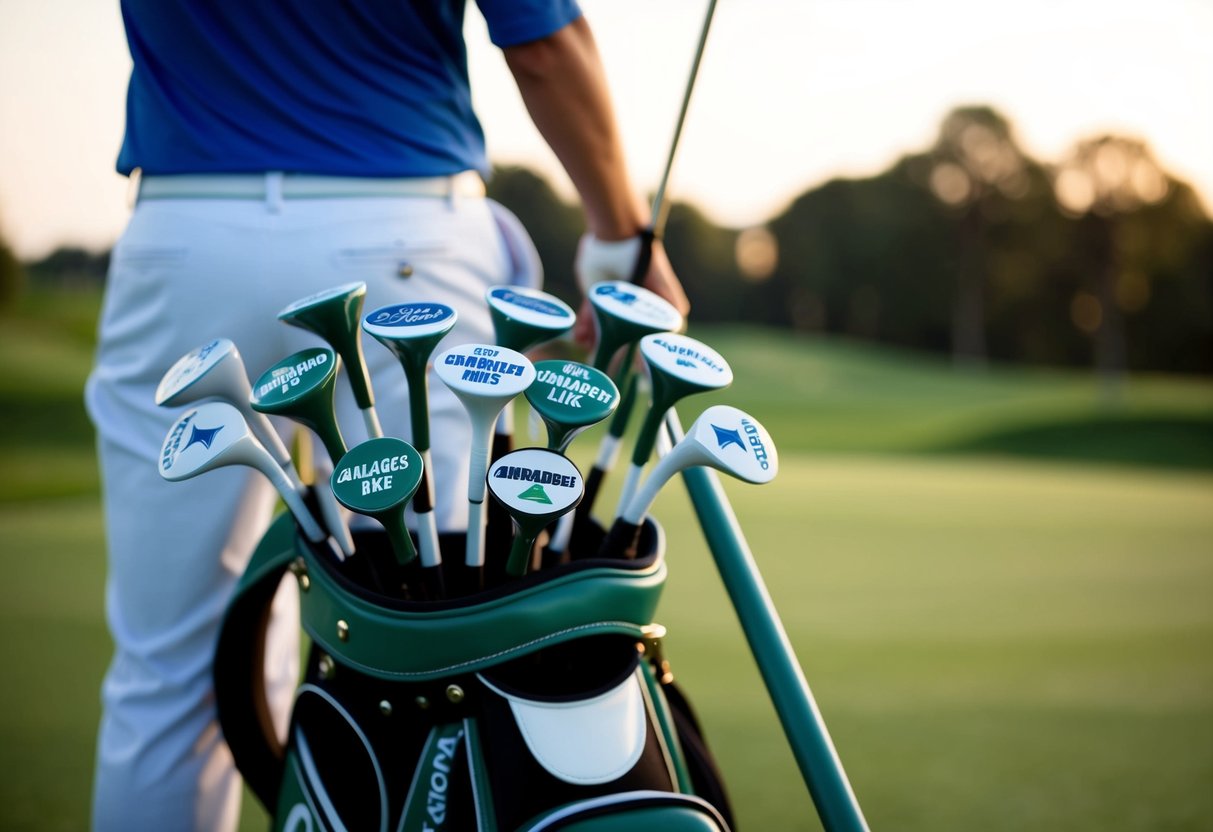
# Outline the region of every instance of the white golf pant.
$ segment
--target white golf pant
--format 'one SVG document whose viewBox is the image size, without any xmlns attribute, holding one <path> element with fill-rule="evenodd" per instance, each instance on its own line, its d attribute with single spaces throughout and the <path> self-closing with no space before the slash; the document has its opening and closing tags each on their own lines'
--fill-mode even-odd
<svg viewBox="0 0 1213 832">
<path fill-rule="evenodd" d="M 477 196 L 266 199 L 141 199 L 113 255 L 100 327 L 100 344 L 85 398 L 98 434 L 109 556 L 105 604 L 116 651 L 102 688 L 103 714 L 97 747 L 93 825 L 97 830 L 226 830 L 234 828 L 239 814 L 240 782 L 216 722 L 211 679 L 212 654 L 225 605 L 275 506 L 277 495 L 262 475 L 248 468 L 224 468 L 181 483 L 167 483 L 158 475 L 157 458 L 165 433 L 183 408 L 158 408 L 152 396 L 163 373 L 183 354 L 215 336 L 233 339 L 252 379 L 289 353 L 321 343 L 315 335 L 277 321 L 275 314 L 289 303 L 316 291 L 358 280 L 368 284 L 365 311 L 394 302 L 433 301 L 454 307 L 460 320 L 436 352 L 458 343 L 492 340 L 492 323 L 483 299 L 487 286 L 503 283 L 538 284 L 538 262 L 526 233 L 501 207 Z M 460 402 L 431 375 L 430 394 L 436 514 L 439 530 L 465 529 L 469 425 Z M 280 731 L 284 731 L 298 672 L 298 604 L 292 581 L 279 592 L 267 665 Z M 363 338 L 384 434 L 410 439 L 406 383 L 397 359 L 371 338 Z M 350 446 L 367 438 L 360 414 L 342 378 L 338 392 L 338 418 Z"/>
</svg>

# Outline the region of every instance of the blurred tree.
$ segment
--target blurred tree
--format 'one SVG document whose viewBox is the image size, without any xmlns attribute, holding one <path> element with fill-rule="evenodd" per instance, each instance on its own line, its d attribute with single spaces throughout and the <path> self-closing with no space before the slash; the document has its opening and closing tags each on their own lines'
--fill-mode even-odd
<svg viewBox="0 0 1213 832">
<path fill-rule="evenodd" d="M 749 287 L 742 281 L 736 257 L 738 232 L 715 225 L 698 209 L 685 203 L 674 203 L 670 207 L 664 238 L 664 243 L 671 262 L 683 283 L 692 307 L 693 319 L 698 322 L 735 322 L 740 320 L 745 301 L 749 294 Z"/>
<path fill-rule="evenodd" d="M 1093 341 L 1095 365 L 1109 397 L 1116 395 L 1119 378 L 1129 366 L 1210 370 L 1210 333 L 1213 329 L 1213 257 L 1210 253 L 1213 228 L 1191 189 L 1166 173 L 1145 143 L 1137 139 L 1106 135 L 1079 142 L 1055 170 L 1054 185 L 1059 205 L 1075 221 L 1072 274 L 1075 290 L 1070 302 L 1072 323 Z"/>
<path fill-rule="evenodd" d="M 856 180 L 833 180 L 803 194 L 768 224 L 779 254 L 769 280 L 753 287 L 745 314 L 767 323 L 874 339 L 893 344 L 951 352 L 964 364 L 993 358 L 1046 364 L 1089 365 L 1092 336 L 1104 326 L 1104 362 L 1142 368 L 1210 371 L 1213 361 L 1213 227 L 1191 190 L 1166 174 L 1132 140 L 1114 139 L 1117 157 L 1089 148 L 1055 174 L 1019 149 L 1007 119 L 987 107 L 961 107 L 948 114 L 932 149 L 904 157 L 878 176 Z M 1123 317 L 1118 341 L 1102 309 L 1113 302 Z"/>
<path fill-rule="evenodd" d="M 889 172 L 866 180 L 834 180 L 801 196 L 768 226 L 778 242 L 778 263 L 770 280 L 759 289 L 766 320 L 804 330 L 831 332 L 910 346 L 947 349 L 947 283 L 941 279 L 948 261 L 947 225 L 930 196 L 916 184 L 910 172 L 913 162 L 904 159 Z"/>
<path fill-rule="evenodd" d="M 21 263 L 12 252 L 5 240 L 0 239 L 0 310 L 9 307 L 20 295 L 25 282 L 25 272 Z"/>
<path fill-rule="evenodd" d="M 987 106 L 957 107 L 945 117 L 930 157 L 927 185 L 936 198 L 955 213 L 955 292 L 952 305 L 952 349 L 954 358 L 962 363 L 984 363 L 988 355 L 986 328 L 989 285 L 995 257 L 997 228 L 1009 221 L 1014 203 L 1030 195 L 1033 173 L 1041 170 L 1018 146 L 1008 119 Z"/>
<path fill-rule="evenodd" d="M 58 248 L 42 259 L 29 263 L 27 267 L 31 283 L 47 286 L 51 285 L 61 288 L 73 288 L 99 285 L 105 281 L 110 259 L 110 251 L 94 252 L 78 247 L 67 246 Z"/>
</svg>

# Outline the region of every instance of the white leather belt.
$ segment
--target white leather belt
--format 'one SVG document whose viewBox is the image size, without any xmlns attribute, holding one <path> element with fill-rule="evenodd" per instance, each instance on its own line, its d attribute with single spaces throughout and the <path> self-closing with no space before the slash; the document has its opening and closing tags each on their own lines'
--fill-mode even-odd
<svg viewBox="0 0 1213 832">
<path fill-rule="evenodd" d="M 381 197 L 485 197 L 485 185 L 477 171 L 466 171 L 450 176 L 397 178 L 357 177 L 343 177 L 271 172 L 260 174 L 197 174 L 141 176 L 137 190 L 138 199 L 244 199 L 261 200 Z"/>
</svg>

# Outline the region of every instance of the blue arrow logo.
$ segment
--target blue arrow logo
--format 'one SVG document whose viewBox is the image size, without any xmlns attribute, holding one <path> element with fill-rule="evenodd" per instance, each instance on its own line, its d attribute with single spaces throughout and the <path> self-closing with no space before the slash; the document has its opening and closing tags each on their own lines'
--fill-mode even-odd
<svg viewBox="0 0 1213 832">
<path fill-rule="evenodd" d="M 201 444 L 207 449 L 209 449 L 218 433 L 223 429 L 222 425 L 212 429 L 199 428 L 197 425 L 193 425 L 190 438 L 182 452 L 195 444 Z"/>
<path fill-rule="evenodd" d="M 733 429 L 724 429 L 712 424 L 711 426 L 715 432 L 719 448 L 723 449 L 735 443 L 744 453 L 746 448 L 737 430 Z"/>
</svg>

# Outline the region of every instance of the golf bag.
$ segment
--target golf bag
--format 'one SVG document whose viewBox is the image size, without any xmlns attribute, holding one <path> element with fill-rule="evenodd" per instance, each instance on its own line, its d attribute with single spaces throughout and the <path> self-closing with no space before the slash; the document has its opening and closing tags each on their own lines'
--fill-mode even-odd
<svg viewBox="0 0 1213 832">
<path fill-rule="evenodd" d="M 446 601 L 400 601 L 369 591 L 361 553 L 341 563 L 305 543 L 286 514 L 269 529 L 247 568 L 225 617 L 214 663 L 219 720 L 240 772 L 272 817 L 274 830 L 513 831 L 603 832 L 662 828 L 666 832 L 727 832 L 732 822 L 723 786 L 688 703 L 672 679 L 653 616 L 666 576 L 663 532 L 652 520 L 645 524 L 635 560 L 586 559 L 546 568 L 487 590 Z M 284 747 L 274 734 L 264 695 L 264 637 L 271 599 L 288 569 L 300 585 L 302 626 L 312 641 Z M 463 535 L 441 540 L 446 563 L 460 564 Z M 359 552 L 386 546 L 381 534 L 356 536 Z"/>
</svg>

